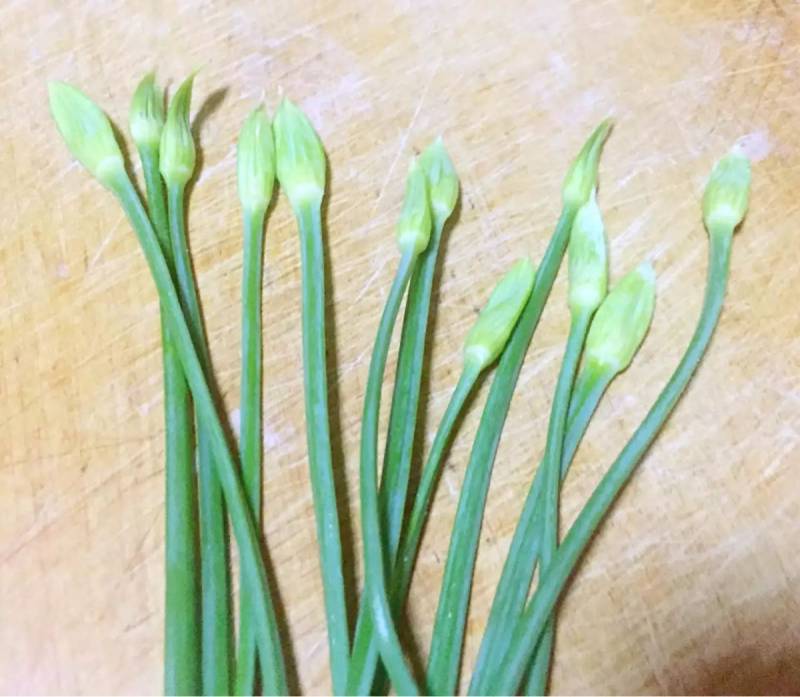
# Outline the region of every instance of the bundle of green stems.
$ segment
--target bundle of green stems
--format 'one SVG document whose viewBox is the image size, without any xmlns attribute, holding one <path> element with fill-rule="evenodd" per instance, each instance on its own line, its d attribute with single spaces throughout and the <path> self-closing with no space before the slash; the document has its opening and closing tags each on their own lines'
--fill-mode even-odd
<svg viewBox="0 0 800 697">
<path fill-rule="evenodd" d="M 461 369 L 427 454 L 419 452 L 419 405 L 424 396 L 423 374 L 443 236 L 457 206 L 460 180 L 440 137 L 410 162 L 396 233 L 397 267 L 379 320 L 367 375 L 361 424 L 359 489 L 365 582 L 354 626 L 348 622 L 338 502 L 334 480 L 328 395 L 323 205 L 329 169 L 322 143 L 305 113 L 285 98 L 272 119 L 257 106 L 244 121 L 237 144 L 237 174 L 242 224 L 240 434 L 233 443 L 223 423 L 186 227 L 186 190 L 196 168 L 196 148 L 189 120 L 194 75 L 182 83 L 167 104 L 150 73 L 134 91 L 128 122 L 144 181 L 144 201 L 128 171 L 109 119 L 86 95 L 68 84 L 55 82 L 49 88 L 52 115 L 71 153 L 118 200 L 140 242 L 160 300 L 165 422 L 165 522 L 164 692 L 168 694 L 289 694 L 288 638 L 279 631 L 274 604 L 275 583 L 266 566 L 262 495 L 265 477 L 262 429 L 262 309 L 265 226 L 276 180 L 290 203 L 299 233 L 302 292 L 298 302 L 301 325 L 308 461 L 319 553 L 333 694 L 454 694 L 461 688 L 464 637 L 482 521 L 496 452 L 525 357 L 565 253 L 568 258 L 569 330 L 551 404 L 545 448 L 524 502 L 492 604 L 471 678 L 462 685 L 471 694 L 545 694 L 552 662 L 558 602 L 585 549 L 683 393 L 707 349 L 722 310 L 733 235 L 748 207 L 751 168 L 736 149 L 717 162 L 706 187 L 701 210 L 711 244 L 705 298 L 695 332 L 671 378 L 563 537 L 559 531 L 560 486 L 601 399 L 613 379 L 630 365 L 649 328 L 655 305 L 655 272 L 645 261 L 609 288 L 606 234 L 597 195 L 599 158 L 612 124 L 606 120 L 595 129 L 568 168 L 561 190 L 562 210 L 539 266 L 520 258 L 501 276 L 464 340 Z M 397 624 L 404 622 L 415 565 L 448 449 L 483 377 L 493 372 L 463 478 L 424 669 L 411 664 Z M 403 313 L 383 458 L 379 461 L 381 395 L 394 330 Z M 229 527 L 238 549 L 239 610 L 234 619 Z M 411 463 L 425 462 L 416 477 Z"/>
</svg>

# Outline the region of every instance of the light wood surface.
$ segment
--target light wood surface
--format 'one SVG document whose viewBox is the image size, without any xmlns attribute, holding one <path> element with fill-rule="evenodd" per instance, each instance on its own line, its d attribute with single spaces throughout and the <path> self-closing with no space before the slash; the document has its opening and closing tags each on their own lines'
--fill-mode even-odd
<svg viewBox="0 0 800 697">
<path fill-rule="evenodd" d="M 602 159 L 600 199 L 607 223 L 613 280 L 646 257 L 659 275 L 654 326 L 633 367 L 612 386 L 595 419 L 565 486 L 562 523 L 567 526 L 674 368 L 697 318 L 705 275 L 707 242 L 698 202 L 711 164 L 740 138 L 754 161 L 751 215 L 735 241 L 729 296 L 710 352 L 684 399 L 587 554 L 562 607 L 552 689 L 564 693 L 780 692 L 800 690 L 800 476 L 800 236 L 798 148 L 800 141 L 800 6 L 789 0 L 641 0 L 496 2 L 192 2 L 56 2 L 12 0 L 0 8 L 2 233 L 0 241 L 0 692 L 152 693 L 161 691 L 164 524 L 161 371 L 157 299 L 134 236 L 114 200 L 71 161 L 47 113 L 46 80 L 68 79 L 97 99 L 125 132 L 129 97 L 140 76 L 152 67 L 171 88 L 192 69 L 201 67 L 194 98 L 203 172 L 192 192 L 188 222 L 216 371 L 232 420 L 238 398 L 241 234 L 235 184 L 235 139 L 243 118 L 259 99 L 273 109 L 282 93 L 291 96 L 309 113 L 328 149 L 332 175 L 326 233 L 332 270 L 331 384 L 338 472 L 349 493 L 345 508 L 353 596 L 358 582 L 357 438 L 369 350 L 396 261 L 393 232 L 409 158 L 442 132 L 464 186 L 459 219 L 449 235 L 440 278 L 423 432 L 428 445 L 459 370 L 460 341 L 498 275 L 519 255 L 541 256 L 558 215 L 560 178 L 587 133 L 606 114 L 618 122 Z M 326 644 L 304 436 L 300 364 L 298 240 L 287 202 L 281 198 L 268 221 L 265 282 L 265 524 L 303 691 L 329 691 Z M 528 355 L 497 460 L 482 535 L 466 643 L 465 669 L 471 665 L 522 500 L 543 447 L 548 407 L 566 334 L 565 276 L 562 272 Z M 462 476 L 488 382 L 484 381 L 452 448 L 415 576 L 410 614 L 420 653 L 425 653 Z"/>
</svg>

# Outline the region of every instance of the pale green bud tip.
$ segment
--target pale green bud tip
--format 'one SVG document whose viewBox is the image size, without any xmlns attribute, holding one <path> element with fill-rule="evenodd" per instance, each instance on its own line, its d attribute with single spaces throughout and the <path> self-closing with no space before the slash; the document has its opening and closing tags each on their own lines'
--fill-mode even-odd
<svg viewBox="0 0 800 697">
<path fill-rule="evenodd" d="M 265 211 L 272 196 L 275 177 L 275 149 L 270 121 L 263 108 L 259 107 L 251 112 L 241 130 L 237 146 L 237 168 L 239 197 L 243 208 L 247 212 Z"/>
<path fill-rule="evenodd" d="M 586 361 L 614 374 L 626 369 L 644 338 L 651 322 L 655 303 L 655 274 L 651 263 L 645 262 L 628 274 L 616 284 L 600 306 L 590 327 L 586 342 Z"/>
<path fill-rule="evenodd" d="M 170 101 L 166 121 L 162 133 L 160 143 L 159 163 L 162 176 L 167 184 L 185 185 L 191 177 L 195 167 L 196 157 L 196 152 L 189 119 L 194 73 L 182 83 Z"/>
<path fill-rule="evenodd" d="M 397 242 L 402 252 L 408 252 L 415 255 L 421 253 L 428 245 L 430 238 L 432 224 L 427 182 L 425 174 L 416 157 L 411 163 L 406 183 L 405 197 L 403 207 L 397 227 Z"/>
<path fill-rule="evenodd" d="M 599 158 L 603 145 L 613 125 L 612 119 L 605 119 L 594 131 L 584 145 L 569 169 L 562 188 L 562 198 L 565 206 L 578 208 L 587 202 L 592 191 L 596 186 Z"/>
<path fill-rule="evenodd" d="M 743 219 L 748 208 L 751 176 L 750 162 L 744 153 L 735 146 L 729 154 L 722 158 L 715 166 L 705 189 L 703 200 L 703 212 L 705 224 L 708 230 L 720 229 L 733 231 Z"/>
<path fill-rule="evenodd" d="M 535 270 L 529 259 L 523 258 L 516 262 L 498 283 L 465 340 L 464 351 L 464 363 L 481 370 L 491 364 L 499 355 L 505 346 L 514 327 L 532 291 L 535 277 Z"/>
<path fill-rule="evenodd" d="M 144 77 L 136 88 L 132 99 L 129 116 L 129 125 L 132 138 L 138 148 L 151 147 L 159 147 L 164 122 L 163 95 L 156 85 L 154 76 L 152 72 Z"/>
<path fill-rule="evenodd" d="M 50 109 L 59 131 L 72 155 L 96 178 L 106 186 L 111 186 L 119 175 L 124 173 L 124 164 L 122 155 L 108 118 L 98 106 L 79 90 L 65 83 L 59 82 L 50 82 L 48 86 Z"/>
<path fill-rule="evenodd" d="M 281 102 L 274 119 L 273 126 L 276 154 L 278 180 L 295 210 L 307 204 L 320 204 L 324 194 L 326 178 L 326 160 L 321 142 L 307 116 L 291 100 L 285 99 Z"/>
<path fill-rule="evenodd" d="M 576 216 L 570 236 L 568 255 L 569 283 L 569 302 L 571 310 L 592 312 L 598 308 L 607 292 L 607 252 L 603 221 L 596 199 L 596 191 L 593 190 L 587 203 L 582 206 Z"/>
<path fill-rule="evenodd" d="M 439 219 L 446 220 L 452 214 L 457 201 L 459 189 L 459 180 L 452 162 L 444 146 L 442 138 L 438 137 L 420 156 L 420 163 L 426 175 L 428 182 L 431 206 Z"/>
</svg>

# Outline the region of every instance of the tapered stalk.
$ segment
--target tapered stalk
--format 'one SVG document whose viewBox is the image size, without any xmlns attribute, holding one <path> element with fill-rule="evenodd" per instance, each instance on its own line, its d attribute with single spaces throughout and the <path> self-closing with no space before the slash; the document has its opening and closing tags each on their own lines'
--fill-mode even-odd
<svg viewBox="0 0 800 697">
<path fill-rule="evenodd" d="M 466 617 L 485 502 L 495 456 L 518 376 L 526 353 L 565 251 L 576 210 L 567 206 L 563 211 L 538 270 L 533 291 L 499 363 L 473 445 L 458 506 L 440 593 L 427 669 L 427 686 L 433 694 L 453 694 L 457 686 L 460 667 Z"/>
<path fill-rule="evenodd" d="M 201 689 L 200 624 L 199 606 L 200 584 L 198 557 L 197 497 L 193 452 L 193 429 L 189 413 L 190 397 L 183 373 L 162 309 L 161 327 L 163 354 L 165 431 L 165 509 L 166 513 L 165 564 L 164 690 L 166 695 L 195 694 Z M 139 150 L 145 180 L 148 210 L 168 263 L 171 259 L 164 187 L 158 167 L 158 148 L 142 146 Z"/>
<path fill-rule="evenodd" d="M 204 694 L 228 694 L 230 690 L 230 669 L 232 661 L 232 620 L 227 541 L 225 530 L 225 514 L 222 493 L 214 468 L 208 432 L 198 423 L 197 432 L 197 443 L 200 501 L 202 592 L 202 656 L 203 690 Z M 169 229 L 177 283 L 184 312 L 208 382 L 212 381 L 210 361 L 197 292 L 185 231 L 184 186 L 169 184 L 167 188 Z"/>
<path fill-rule="evenodd" d="M 265 211 L 245 211 L 243 221 L 244 235 L 242 295 L 242 366 L 240 392 L 240 452 L 243 482 L 256 525 L 261 526 L 262 458 L 262 314 L 261 308 L 263 255 L 263 234 Z M 243 585 L 240 592 L 239 648 L 237 658 L 236 693 L 240 695 L 253 694 L 255 690 L 256 662 L 255 634 L 252 623 L 252 602 Z"/>
<path fill-rule="evenodd" d="M 456 422 L 479 376 L 479 371 L 468 365 L 462 373 L 438 428 L 426 463 L 422 471 L 422 475 L 408 523 L 403 532 L 398 551 L 388 558 L 392 564 L 390 575 L 390 605 L 394 618 L 398 617 L 405 603 L 422 534 L 436 483 L 439 479 L 443 457 L 449 443 Z M 374 679 L 378 663 L 378 648 L 371 618 L 364 632 L 356 634 L 351 661 L 351 672 L 361 675 L 366 692 Z"/>
<path fill-rule="evenodd" d="M 710 250 L 709 273 L 702 311 L 694 334 L 680 363 L 643 421 L 609 469 L 591 496 L 562 542 L 548 573 L 543 576 L 535 593 L 513 631 L 509 647 L 489 682 L 489 691 L 493 694 L 511 694 L 519 687 L 530 659 L 547 621 L 569 577 L 596 530 L 669 416 L 694 373 L 707 348 L 720 315 L 728 274 L 732 229 L 710 230 Z"/>
<path fill-rule="evenodd" d="M 544 477 L 543 516 L 541 531 L 541 573 L 547 573 L 558 545 L 558 513 L 559 487 L 563 454 L 563 442 L 566 425 L 569 401 L 575 375 L 592 312 L 580 310 L 573 312 L 570 330 L 562 366 L 558 378 L 552 405 L 543 464 Z M 531 689 L 537 694 L 542 694 L 546 687 L 554 637 L 554 618 L 551 617 L 537 646 L 532 671 L 533 680 Z"/>
<path fill-rule="evenodd" d="M 325 323 L 325 276 L 320 209 L 318 204 L 306 204 L 296 212 L 300 230 L 302 278 L 302 316 L 306 423 L 312 491 L 321 564 L 333 688 L 335 694 L 345 694 L 349 654 L 349 639 L 342 564 L 341 540 L 332 464 L 328 408 Z"/>
<path fill-rule="evenodd" d="M 489 670 L 506 651 L 510 637 L 509 630 L 523 611 L 539 556 L 541 538 L 538 533 L 542 525 L 542 507 L 543 471 L 541 465 L 536 471 L 516 527 L 500 579 L 498 583 L 469 688 L 469 695 L 487 694 L 485 684 Z M 565 477 L 579 444 L 604 393 L 616 373 L 608 370 L 599 370 L 589 363 L 579 374 L 571 397 L 561 465 L 561 477 Z"/>
<path fill-rule="evenodd" d="M 387 559 L 393 559 L 397 551 L 406 503 L 416 426 L 430 307 L 431 292 L 443 227 L 446 221 L 439 215 L 435 215 L 431 238 L 425 251 L 420 255 L 411 276 L 404 314 L 380 486 L 379 499 L 382 528 L 388 551 Z M 375 677 L 378 653 L 374 633 L 374 627 L 367 603 L 361 602 L 359 609 L 347 687 L 348 694 L 368 694 Z M 389 570 L 390 583 L 393 571 Z"/>
<path fill-rule="evenodd" d="M 192 395 L 201 426 L 206 430 L 214 457 L 213 462 L 229 509 L 232 526 L 242 558 L 246 584 L 251 588 L 254 601 L 253 614 L 261 662 L 264 667 L 263 689 L 267 694 L 286 694 L 287 688 L 279 636 L 263 560 L 260 553 L 258 534 L 243 487 L 206 379 L 205 373 L 180 302 L 178 292 L 150 221 L 132 184 L 126 176 L 121 176 L 112 189 L 120 201 L 139 240 L 158 291 L 170 332 Z"/>
<path fill-rule="evenodd" d="M 360 489 L 361 517 L 365 574 L 365 596 L 370 609 L 380 654 L 391 680 L 399 694 L 418 694 L 418 689 L 406 663 L 394 624 L 387 594 L 383 544 L 378 503 L 377 457 L 379 412 L 381 387 L 390 343 L 395 322 L 410 276 L 415 259 L 413 254 L 405 253 L 402 257 L 381 317 L 370 363 L 363 411 L 361 437 Z"/>
</svg>

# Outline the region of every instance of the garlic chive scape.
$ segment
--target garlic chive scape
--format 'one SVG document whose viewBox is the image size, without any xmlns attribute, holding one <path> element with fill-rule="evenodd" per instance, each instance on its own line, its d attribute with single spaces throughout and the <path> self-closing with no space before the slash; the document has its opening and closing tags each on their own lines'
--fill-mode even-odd
<svg viewBox="0 0 800 697">
<path fill-rule="evenodd" d="M 604 228 L 594 188 L 587 201 L 578 211 L 572 227 L 568 249 L 570 328 L 552 402 L 545 451 L 541 465 L 543 472 L 542 516 L 539 532 L 540 539 L 541 573 L 547 573 L 558 544 L 558 507 L 563 455 L 563 447 L 571 392 L 586 335 L 592 316 L 604 298 L 607 288 L 607 255 Z M 526 687 L 533 694 L 544 694 L 547 687 L 555 628 L 555 615 L 548 623 L 536 648 Z"/>
<path fill-rule="evenodd" d="M 623 359 L 601 362 L 592 358 L 594 340 L 588 337 L 611 333 L 619 335 L 618 345 L 626 345 L 625 356 L 632 356 L 641 344 L 651 320 L 654 306 L 654 275 L 642 272 L 644 265 L 618 282 L 606 297 L 592 320 L 584 351 L 584 363 L 578 375 L 571 395 L 561 462 L 561 478 L 565 476 L 581 440 L 605 390 L 617 374 L 629 365 Z M 519 518 L 493 601 L 469 689 L 469 695 L 486 694 L 488 674 L 509 647 L 510 635 L 507 629 L 523 611 L 539 556 L 542 541 L 540 534 L 543 521 L 542 491 L 544 482 L 541 464 L 536 473 Z M 635 276 L 636 283 L 630 283 L 629 276 Z"/>
<path fill-rule="evenodd" d="M 277 159 L 277 174 L 282 189 L 296 212 L 306 205 L 320 205 L 324 194 L 326 177 L 326 160 L 321 142 L 308 118 L 294 103 L 287 99 L 283 99 L 274 118 L 273 129 Z"/>
<path fill-rule="evenodd" d="M 325 313 L 325 266 L 322 233 L 321 206 L 325 190 L 326 162 L 321 142 L 305 114 L 288 99 L 283 99 L 273 121 L 277 178 L 293 209 L 298 224 L 301 250 L 302 300 L 301 304 L 306 427 L 313 499 L 322 573 L 333 689 L 336 695 L 345 694 L 349 657 L 349 632 L 344 590 L 340 529 L 332 464 L 327 385 Z"/>
<path fill-rule="evenodd" d="M 159 147 L 165 119 L 163 106 L 164 102 L 164 95 L 156 86 L 154 73 L 150 72 L 144 77 L 136 88 L 131 104 L 129 115 L 129 127 L 132 138 L 138 149 Z"/>
<path fill-rule="evenodd" d="M 193 398 L 201 425 L 207 429 L 218 476 L 230 509 L 230 519 L 240 554 L 245 558 L 246 584 L 253 589 L 254 606 L 253 612 L 260 655 L 266 656 L 265 662 L 278 668 L 274 675 L 265 670 L 265 687 L 284 692 L 286 688 L 279 637 L 259 541 L 234 460 L 228 445 L 197 348 L 179 300 L 179 294 L 157 235 L 133 185 L 123 167 L 111 169 L 97 166 L 97 153 L 101 154 L 100 163 L 119 152 L 109 123 L 100 110 L 86 97 L 73 88 L 59 83 L 51 86 L 51 101 L 54 118 L 70 150 L 118 199 L 139 239 L 160 298 L 166 322 Z M 83 119 L 84 126 L 74 126 Z"/>
<path fill-rule="evenodd" d="M 465 403 L 482 371 L 489 367 L 502 351 L 532 290 L 535 272 L 529 259 L 521 259 L 501 278 L 466 338 L 464 344 L 462 371 L 437 431 L 422 473 L 410 516 L 402 537 L 392 573 L 392 610 L 399 617 L 407 597 L 421 538 L 429 513 L 436 484 L 440 477 L 444 454 Z"/>
<path fill-rule="evenodd" d="M 197 486 L 194 457 L 194 444 L 189 391 L 162 308 L 161 314 L 163 354 L 165 430 L 165 549 L 164 694 L 190 694 L 198 692 L 202 686 L 201 650 L 200 641 L 201 625 L 199 613 L 201 586 L 198 558 L 199 540 L 197 515 Z M 134 93 L 129 114 L 129 127 L 142 163 L 149 213 L 168 263 L 172 262 L 163 182 L 158 168 L 160 135 L 163 124 L 163 96 L 155 85 L 153 73 L 144 77 Z"/>
<path fill-rule="evenodd" d="M 407 177 L 404 204 L 397 227 L 397 239 L 401 257 L 380 321 L 370 363 L 364 402 L 361 435 L 360 484 L 361 518 L 365 571 L 365 598 L 371 612 L 371 625 L 375 628 L 378 649 L 392 681 L 401 694 L 418 693 L 418 688 L 405 660 L 395 626 L 387 587 L 390 578 L 384 560 L 385 555 L 380 513 L 377 467 L 378 431 L 381 388 L 391 339 L 399 309 L 419 255 L 426 248 L 430 238 L 431 218 L 427 181 L 424 172 L 413 160 Z"/>
<path fill-rule="evenodd" d="M 102 184 L 108 188 L 113 188 L 125 174 L 123 157 L 109 120 L 99 107 L 78 89 L 62 82 L 50 82 L 48 86 L 50 109 L 59 131 L 72 155 Z"/>
<path fill-rule="evenodd" d="M 522 311 L 530 296 L 535 277 L 535 270 L 530 260 L 525 258 L 518 260 L 503 277 L 493 291 L 489 300 L 480 313 L 478 318 L 467 336 L 464 346 L 464 361 L 467 366 L 480 371 L 495 361 L 505 346 L 512 331 Z"/>
<path fill-rule="evenodd" d="M 225 532 L 225 515 L 223 495 L 214 466 L 209 432 L 196 415 L 201 539 L 203 685 L 206 692 L 230 691 L 231 637 L 231 600 L 229 575 L 227 570 L 228 542 Z M 178 87 L 169 104 L 159 146 L 159 167 L 166 186 L 169 235 L 175 276 L 182 306 L 208 382 L 213 386 L 213 374 L 201 310 L 198 289 L 190 254 L 186 230 L 185 201 L 186 185 L 194 172 L 196 161 L 196 149 L 190 125 L 190 112 L 194 73 Z"/>
<path fill-rule="evenodd" d="M 245 121 L 240 133 L 237 145 L 237 163 L 238 189 L 243 215 L 244 240 L 243 246 L 242 312 L 240 411 L 240 451 L 244 488 L 249 500 L 254 520 L 260 525 L 261 519 L 262 459 L 262 329 L 261 308 L 264 225 L 266 211 L 272 198 L 275 176 L 275 154 L 271 124 L 263 107 L 258 107 L 252 111 Z M 236 665 L 236 694 L 253 694 L 256 688 L 256 639 L 251 614 L 252 602 L 243 586 L 240 593 L 239 622 L 239 646 Z"/>
<path fill-rule="evenodd" d="M 600 151 L 612 125 L 609 120 L 597 127 L 586 142 L 568 171 L 562 189 L 563 207 L 555 230 L 537 270 L 533 291 L 500 358 L 472 447 L 456 514 L 437 609 L 427 668 L 428 688 L 437 693 L 452 694 L 457 686 L 474 565 L 479 541 L 480 529 L 492 470 L 504 423 L 523 361 L 566 249 L 573 223 L 579 208 L 587 202 L 595 186 Z"/>
<path fill-rule="evenodd" d="M 397 554 L 404 518 L 414 444 L 432 289 L 443 229 L 454 209 L 458 198 L 459 182 L 454 167 L 441 138 L 437 138 L 416 160 L 426 176 L 432 222 L 427 247 L 420 254 L 409 283 L 398 356 L 380 485 L 379 501 L 382 530 L 388 550 L 387 559 L 392 560 Z M 373 622 L 366 603 L 361 603 L 359 612 L 348 675 L 347 693 L 352 694 L 365 694 L 372 689 L 381 689 L 382 685 L 373 685 L 379 658 Z"/>
<path fill-rule="evenodd" d="M 194 73 L 182 83 L 170 101 L 166 120 L 162 133 L 160 143 L 160 169 L 163 177 L 168 187 L 174 185 L 185 186 L 194 172 L 196 161 L 196 151 L 189 120 L 189 113 L 191 102 Z"/>
<path fill-rule="evenodd" d="M 589 329 L 585 350 L 585 362 L 594 369 L 619 373 L 627 368 L 648 330 L 653 313 L 655 300 L 655 274 L 650 262 L 644 262 L 617 283 L 600 306 Z"/>
<path fill-rule="evenodd" d="M 569 530 L 555 556 L 549 572 L 543 574 L 536 591 L 513 630 L 508 649 L 498 662 L 497 667 L 487 682 L 492 693 L 511 694 L 519 688 L 532 656 L 555 605 L 585 548 L 671 413 L 689 383 L 709 345 L 722 309 L 729 270 L 730 252 L 734 229 L 741 222 L 746 211 L 750 187 L 750 165 L 740 153 L 734 153 L 723 158 L 714 168 L 703 197 L 703 217 L 710 234 L 708 275 L 703 305 L 695 331 L 680 362 L 643 421 L 608 470 Z"/>
<path fill-rule="evenodd" d="M 397 243 L 401 252 L 417 256 L 426 249 L 430 240 L 432 223 L 427 181 L 425 173 L 417 160 L 413 159 L 410 166 L 406 182 L 406 189 L 404 202 L 397 228 Z"/>
<path fill-rule="evenodd" d="M 243 125 L 237 145 L 237 177 L 240 202 L 245 215 L 257 215 L 266 211 L 272 196 L 275 179 L 275 149 L 271 124 L 262 106 L 252 111 Z"/>
</svg>

